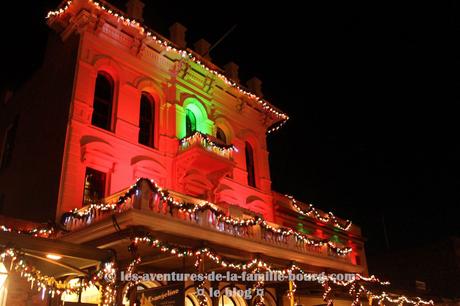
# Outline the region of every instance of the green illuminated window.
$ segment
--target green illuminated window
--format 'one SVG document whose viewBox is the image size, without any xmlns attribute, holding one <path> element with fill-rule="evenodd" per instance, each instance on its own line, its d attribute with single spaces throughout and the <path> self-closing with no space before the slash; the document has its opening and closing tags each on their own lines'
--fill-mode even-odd
<svg viewBox="0 0 460 306">
<path fill-rule="evenodd" d="M 187 109 L 186 110 L 186 136 L 189 136 L 196 132 L 196 118 L 194 114 L 191 110 Z"/>
</svg>

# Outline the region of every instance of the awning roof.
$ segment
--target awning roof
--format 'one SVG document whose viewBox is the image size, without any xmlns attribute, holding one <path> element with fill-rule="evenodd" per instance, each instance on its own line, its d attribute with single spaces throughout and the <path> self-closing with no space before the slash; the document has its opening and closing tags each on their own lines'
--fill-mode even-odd
<svg viewBox="0 0 460 306">
<path fill-rule="evenodd" d="M 77 276 L 83 276 L 87 275 L 86 270 L 97 268 L 103 262 L 108 260 L 113 256 L 113 252 L 109 250 L 103 250 L 93 247 L 56 240 L 44 238 L 28 236 L 21 234 L 6 232 L 0 232 L 0 246 L 5 247 L 10 247 L 21 251 L 24 255 L 27 262 L 45 274 L 57 278 L 74 275 Z M 47 257 L 48 254 L 54 254 L 62 257 L 58 260 L 54 260 Z"/>
</svg>

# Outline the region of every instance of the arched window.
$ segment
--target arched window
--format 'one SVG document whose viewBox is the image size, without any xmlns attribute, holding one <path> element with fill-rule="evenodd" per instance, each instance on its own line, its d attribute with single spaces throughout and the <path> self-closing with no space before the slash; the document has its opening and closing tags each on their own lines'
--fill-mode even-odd
<svg viewBox="0 0 460 306">
<path fill-rule="evenodd" d="M 103 72 L 99 72 L 96 79 L 95 91 L 94 95 L 93 108 L 92 120 L 91 121 L 92 125 L 102 128 L 106 130 L 111 130 L 112 112 L 113 99 L 114 85 L 113 79 L 107 73 Z"/>
<path fill-rule="evenodd" d="M 189 136 L 196 132 L 196 118 L 194 114 L 191 110 L 187 109 L 186 110 L 186 136 Z"/>
<path fill-rule="evenodd" d="M 138 142 L 146 146 L 154 147 L 154 129 L 155 107 L 153 97 L 144 91 L 141 96 L 140 107 L 139 132 Z"/>
<path fill-rule="evenodd" d="M 231 286 L 227 286 L 220 290 L 220 293 L 218 302 L 218 306 L 243 306 L 250 305 L 250 304 L 246 302 L 249 302 L 247 294 L 248 292 L 237 287 L 234 287 L 230 285 Z"/>
<path fill-rule="evenodd" d="M 187 295 L 185 298 L 185 306 L 196 306 L 195 302 L 194 301 L 190 296 L 191 295 Z"/>
<path fill-rule="evenodd" d="M 255 175 L 254 158 L 253 148 L 249 142 L 245 142 L 246 165 L 246 167 L 248 175 L 248 185 L 254 187 L 256 187 Z"/>
<path fill-rule="evenodd" d="M 233 297 L 229 297 L 225 295 L 222 295 L 219 299 L 219 306 L 237 306 L 232 298 Z"/>
<path fill-rule="evenodd" d="M 217 127 L 216 134 L 216 138 L 220 140 L 222 142 L 226 144 L 227 142 L 227 138 L 224 132 L 221 128 Z"/>
</svg>

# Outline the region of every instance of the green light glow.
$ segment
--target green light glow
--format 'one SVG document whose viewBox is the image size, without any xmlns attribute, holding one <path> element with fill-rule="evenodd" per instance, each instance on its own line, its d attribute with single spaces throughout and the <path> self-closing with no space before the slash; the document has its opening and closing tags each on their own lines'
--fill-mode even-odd
<svg viewBox="0 0 460 306">
<path fill-rule="evenodd" d="M 200 101 L 194 98 L 189 98 L 184 101 L 183 108 L 183 112 L 176 112 L 176 132 L 179 139 L 185 138 L 187 133 L 186 120 L 186 113 L 189 112 L 193 114 L 196 120 L 196 130 L 204 134 L 212 135 L 212 128 L 213 122 L 208 119 L 207 113 L 205 108 Z"/>
<path fill-rule="evenodd" d="M 338 235 L 334 235 L 329 239 L 333 242 L 341 243 L 339 242 L 341 242 L 339 237 Z"/>
<path fill-rule="evenodd" d="M 302 223 L 298 223 L 296 229 L 298 229 L 296 230 L 305 234 L 310 234 L 310 231 L 304 228 Z"/>
</svg>

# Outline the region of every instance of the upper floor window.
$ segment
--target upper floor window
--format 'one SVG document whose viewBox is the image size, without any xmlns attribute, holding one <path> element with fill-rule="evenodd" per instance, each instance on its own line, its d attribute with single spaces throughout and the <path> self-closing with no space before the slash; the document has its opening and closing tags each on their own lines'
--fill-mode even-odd
<svg viewBox="0 0 460 306">
<path fill-rule="evenodd" d="M 96 79 L 94 98 L 92 119 L 91 121 L 92 125 L 102 128 L 106 130 L 111 130 L 112 118 L 113 99 L 114 93 L 114 82 L 110 75 L 104 72 L 99 72 Z"/>
<path fill-rule="evenodd" d="M 153 97 L 144 91 L 141 96 L 140 107 L 139 132 L 139 140 L 138 138 L 139 143 L 150 147 L 154 147 L 154 129 L 155 107 Z"/>
<path fill-rule="evenodd" d="M 224 132 L 221 128 L 217 127 L 216 134 L 216 138 L 220 140 L 221 142 L 226 144 L 227 142 L 227 138 Z"/>
<path fill-rule="evenodd" d="M 249 142 L 245 142 L 245 147 L 246 163 L 246 167 L 248 175 L 248 185 L 254 187 L 256 187 L 255 173 L 254 160 L 254 156 L 253 149 L 250 143 Z"/>
<path fill-rule="evenodd" d="M 90 168 L 86 168 L 84 187 L 83 204 L 87 204 L 96 203 L 105 197 L 106 187 L 106 173 Z"/>
<path fill-rule="evenodd" d="M 3 149 L 1 154 L 0 169 L 5 169 L 10 163 L 12 158 L 15 141 L 16 137 L 16 133 L 18 125 L 19 118 L 20 117 L 16 116 L 12 124 L 9 125 L 6 131 L 3 145 Z"/>
<path fill-rule="evenodd" d="M 194 114 L 191 110 L 187 109 L 186 110 L 186 136 L 189 136 L 196 132 L 196 118 Z"/>
</svg>

